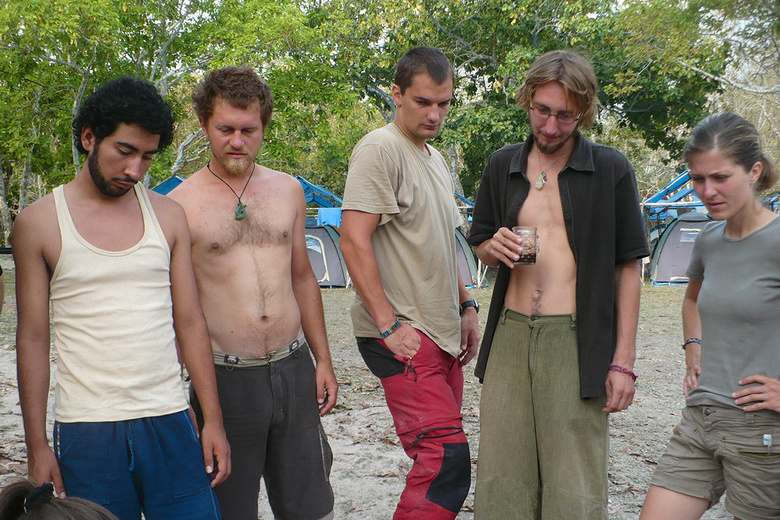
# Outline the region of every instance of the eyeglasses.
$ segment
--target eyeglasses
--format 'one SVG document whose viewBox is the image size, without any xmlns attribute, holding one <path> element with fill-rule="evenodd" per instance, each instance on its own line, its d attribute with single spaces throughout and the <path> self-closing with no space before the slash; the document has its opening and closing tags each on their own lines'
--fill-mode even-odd
<svg viewBox="0 0 780 520">
<path fill-rule="evenodd" d="M 563 112 L 553 113 L 548 107 L 536 107 L 530 106 L 529 108 L 540 121 L 546 121 L 551 117 L 555 117 L 556 121 L 561 124 L 571 124 L 578 120 L 581 116 L 581 114 L 575 115 L 568 112 Z"/>
</svg>

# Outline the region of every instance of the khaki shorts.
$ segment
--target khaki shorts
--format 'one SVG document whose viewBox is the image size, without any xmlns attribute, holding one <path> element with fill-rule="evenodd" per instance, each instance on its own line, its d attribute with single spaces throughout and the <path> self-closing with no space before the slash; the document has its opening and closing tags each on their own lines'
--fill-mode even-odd
<svg viewBox="0 0 780 520">
<path fill-rule="evenodd" d="M 687 495 L 709 500 L 711 507 L 717 503 L 723 493 L 727 490 L 725 505 L 728 512 L 743 520 L 780 520 L 780 419 L 767 418 L 733 408 L 705 405 L 684 408 L 681 422 L 673 431 L 673 435 L 650 483 L 654 485 Z M 772 435 L 773 445 L 769 449 L 764 444 L 764 435 Z"/>
</svg>

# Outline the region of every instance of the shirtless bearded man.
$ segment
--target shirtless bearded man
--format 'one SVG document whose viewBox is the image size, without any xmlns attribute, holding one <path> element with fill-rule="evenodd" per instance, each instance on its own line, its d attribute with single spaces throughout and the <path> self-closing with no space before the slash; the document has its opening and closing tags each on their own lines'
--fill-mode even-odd
<svg viewBox="0 0 780 520">
<path fill-rule="evenodd" d="M 224 518 L 232 520 L 256 520 L 260 476 L 264 477 L 272 510 L 277 519 L 313 520 L 332 517 L 333 497 L 328 478 L 332 457 L 319 417 L 332 409 L 336 401 L 337 385 L 328 348 L 320 290 L 309 262 L 305 241 L 305 196 L 297 179 L 254 163 L 273 110 L 270 87 L 250 68 L 227 67 L 210 72 L 196 88 L 193 99 L 201 126 L 211 143 L 211 161 L 170 194 L 185 208 L 193 240 L 192 254 L 199 294 L 212 340 L 220 400 L 234 462 L 232 478 L 216 488 Z M 194 410 L 199 415 L 197 395 L 192 398 Z M 316 370 L 309 355 L 309 346 L 316 360 Z"/>
</svg>

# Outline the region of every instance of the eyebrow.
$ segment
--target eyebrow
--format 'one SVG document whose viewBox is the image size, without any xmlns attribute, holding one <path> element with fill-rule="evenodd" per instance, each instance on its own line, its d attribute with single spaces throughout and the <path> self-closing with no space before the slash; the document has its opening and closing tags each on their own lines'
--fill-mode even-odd
<svg viewBox="0 0 780 520">
<path fill-rule="evenodd" d="M 552 110 L 550 107 L 540 103 L 533 103 L 534 108 L 541 108 L 551 112 L 552 114 Z M 560 114 L 569 114 L 574 115 L 575 111 L 573 110 L 565 109 L 557 112 L 555 113 Z"/>
<path fill-rule="evenodd" d="M 118 141 L 117 144 L 121 146 L 125 147 L 135 152 L 139 152 L 140 150 L 136 147 L 130 144 L 130 143 Z M 159 148 L 156 148 L 156 149 L 143 152 L 145 154 L 156 154 L 159 150 Z"/>
<path fill-rule="evenodd" d="M 432 104 L 440 104 L 450 102 L 452 101 L 452 97 L 446 100 L 441 101 L 437 103 L 435 103 L 431 100 L 427 98 L 419 96 L 414 96 L 413 99 L 418 102 L 424 102 Z"/>
</svg>

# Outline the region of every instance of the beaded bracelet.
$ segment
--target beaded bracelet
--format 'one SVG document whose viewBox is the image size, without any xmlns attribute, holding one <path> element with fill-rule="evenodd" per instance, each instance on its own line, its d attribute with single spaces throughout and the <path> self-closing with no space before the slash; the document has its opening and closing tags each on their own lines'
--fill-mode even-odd
<svg viewBox="0 0 780 520">
<path fill-rule="evenodd" d="M 681 349 L 685 350 L 688 344 L 695 343 L 701 345 L 702 343 L 701 339 L 694 337 L 687 339 L 683 344 Z"/>
<path fill-rule="evenodd" d="M 383 339 L 387 337 L 397 330 L 401 325 L 401 322 L 397 319 L 393 325 L 387 330 L 383 332 L 380 333 L 380 337 Z"/>
<path fill-rule="evenodd" d="M 611 364 L 608 366 L 608 370 L 623 373 L 629 375 L 635 382 L 639 377 L 631 370 L 625 367 L 615 364 Z"/>
</svg>

